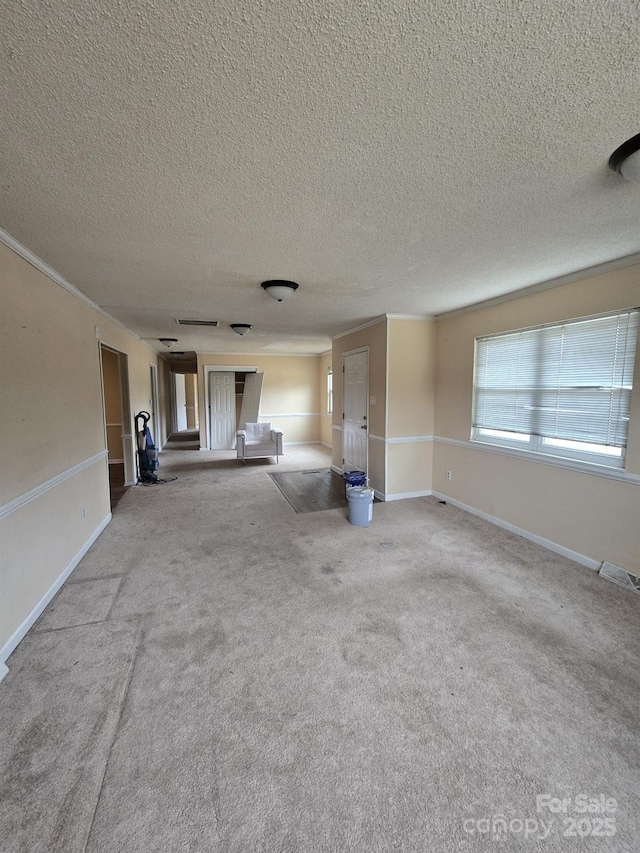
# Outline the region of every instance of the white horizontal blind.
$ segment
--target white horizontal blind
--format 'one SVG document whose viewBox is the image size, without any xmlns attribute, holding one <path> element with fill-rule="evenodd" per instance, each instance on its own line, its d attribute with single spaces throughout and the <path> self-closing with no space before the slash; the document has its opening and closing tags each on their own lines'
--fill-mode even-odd
<svg viewBox="0 0 640 853">
<path fill-rule="evenodd" d="M 638 309 L 617 314 L 476 339 L 474 406 L 473 427 L 499 430 L 620 447 L 626 446 L 638 322 Z"/>
</svg>

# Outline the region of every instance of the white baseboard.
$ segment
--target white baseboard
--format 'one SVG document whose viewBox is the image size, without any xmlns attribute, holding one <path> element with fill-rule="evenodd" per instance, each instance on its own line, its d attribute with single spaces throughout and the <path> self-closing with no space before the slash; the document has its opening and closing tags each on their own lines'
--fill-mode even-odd
<svg viewBox="0 0 640 853">
<path fill-rule="evenodd" d="M 55 581 L 17 629 L 13 633 L 0 650 L 0 682 L 6 674 L 2 669 L 4 663 L 15 649 L 41 614 L 45 608 L 62 586 L 87 552 L 112 519 L 110 512 Z"/>
<path fill-rule="evenodd" d="M 283 447 L 291 446 L 314 445 L 321 444 L 317 439 L 312 441 L 307 441 L 287 442 L 283 442 Z"/>
<path fill-rule="evenodd" d="M 581 554 L 524 529 L 456 500 L 444 494 L 434 491 L 433 496 L 454 506 L 477 516 L 495 525 L 544 547 L 551 551 L 574 561 L 590 569 L 598 571 L 602 565 L 601 561 L 597 561 L 585 555 Z"/>
<path fill-rule="evenodd" d="M 386 494 L 374 488 L 374 496 L 383 502 L 387 502 L 418 497 L 429 496 L 433 494 L 431 490 L 425 490 L 412 492 L 400 493 Z M 332 464 L 331 469 L 339 475 L 343 475 L 343 469 Z"/>
<path fill-rule="evenodd" d="M 9 672 L 8 668 L 5 663 L 0 663 L 0 684 L 4 678 L 8 673 Z"/>
<path fill-rule="evenodd" d="M 419 491 L 402 493 L 394 493 L 388 494 L 382 499 L 388 502 L 392 501 L 408 499 L 420 497 L 430 496 L 434 493 L 430 490 L 423 490 Z"/>
<path fill-rule="evenodd" d="M 326 442 L 320 441 L 321 442 L 317 442 L 328 449 L 332 449 L 332 444 Z"/>
</svg>

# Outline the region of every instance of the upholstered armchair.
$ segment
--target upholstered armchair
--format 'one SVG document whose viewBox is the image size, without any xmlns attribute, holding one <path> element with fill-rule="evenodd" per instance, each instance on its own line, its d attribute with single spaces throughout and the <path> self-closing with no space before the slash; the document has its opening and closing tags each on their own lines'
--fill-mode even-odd
<svg viewBox="0 0 640 853">
<path fill-rule="evenodd" d="M 272 429 L 271 423 L 245 423 L 245 430 L 237 430 L 237 458 L 242 459 L 244 465 L 245 458 L 254 458 L 275 456 L 277 462 L 279 455 L 283 455 L 283 434 L 280 430 Z"/>
</svg>

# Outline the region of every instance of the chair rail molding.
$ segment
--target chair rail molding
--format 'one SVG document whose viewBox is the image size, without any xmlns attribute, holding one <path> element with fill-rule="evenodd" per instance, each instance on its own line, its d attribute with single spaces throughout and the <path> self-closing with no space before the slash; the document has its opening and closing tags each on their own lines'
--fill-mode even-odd
<svg viewBox="0 0 640 853">
<path fill-rule="evenodd" d="M 9 501 L 0 507 L 0 521 L 6 517 L 56 486 L 60 483 L 107 456 L 109 452 L 105 449 L 63 471 L 41 484 Z"/>
<path fill-rule="evenodd" d="M 312 413 L 308 412 L 304 413 L 295 412 L 292 413 L 260 414 L 260 420 L 263 422 L 267 422 L 270 420 L 277 418 L 284 418 L 307 417 L 317 417 L 321 416 L 321 413 Z"/>
</svg>

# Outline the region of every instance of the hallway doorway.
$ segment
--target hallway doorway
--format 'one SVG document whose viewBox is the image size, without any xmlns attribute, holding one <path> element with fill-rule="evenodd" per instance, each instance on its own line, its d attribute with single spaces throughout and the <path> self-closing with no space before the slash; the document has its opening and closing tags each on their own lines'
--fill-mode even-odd
<svg viewBox="0 0 640 853">
<path fill-rule="evenodd" d="M 128 487 L 135 483 L 135 468 L 134 447 L 129 400 L 128 361 L 126 354 L 100 344 L 105 442 L 108 453 L 108 478 L 112 511 Z"/>
<path fill-rule="evenodd" d="M 199 426 L 198 398 L 197 389 L 197 377 L 195 373 L 183 373 L 173 372 L 174 423 L 174 432 L 179 433 L 189 430 L 198 430 Z"/>
</svg>

